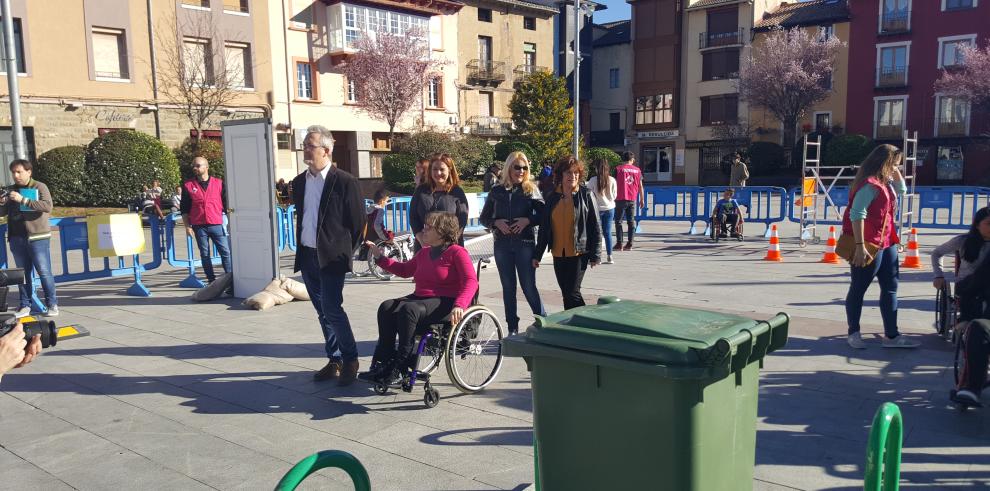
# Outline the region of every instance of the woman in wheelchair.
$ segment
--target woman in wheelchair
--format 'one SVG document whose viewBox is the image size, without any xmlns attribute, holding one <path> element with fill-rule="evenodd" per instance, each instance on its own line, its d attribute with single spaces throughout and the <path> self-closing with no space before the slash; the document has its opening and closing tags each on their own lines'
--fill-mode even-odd
<svg viewBox="0 0 990 491">
<path fill-rule="evenodd" d="M 931 256 L 935 278 L 932 285 L 937 289 L 945 288 L 946 283 L 941 265 L 941 258 L 952 253 L 959 260 L 956 275 L 956 293 L 959 303 L 959 314 L 956 332 L 960 333 L 959 340 L 962 344 L 963 368 L 958 375 L 957 385 L 951 396 L 954 401 L 966 405 L 980 405 L 979 395 L 987 380 L 987 368 L 990 355 L 990 309 L 990 259 L 990 207 L 984 207 L 976 212 L 970 230 L 936 247 Z"/>
<path fill-rule="evenodd" d="M 730 235 L 734 238 L 741 238 L 741 229 L 742 216 L 739 203 L 733 197 L 735 193 L 733 189 L 725 189 L 723 196 L 716 204 L 713 210 L 711 219 L 713 228 L 717 227 L 716 232 L 719 238 L 726 238 Z"/>
<path fill-rule="evenodd" d="M 442 322 L 448 317 L 452 324 L 457 324 L 473 300 L 478 284 L 476 273 L 467 249 L 457 244 L 461 231 L 457 216 L 447 212 L 431 212 L 426 217 L 418 239 L 424 246 L 410 261 L 398 262 L 382 255 L 382 250 L 367 242 L 379 266 L 402 278 L 414 277 L 415 291 L 410 295 L 382 302 L 378 310 L 379 337 L 370 370 L 359 375 L 361 379 L 389 385 L 398 384 L 413 361 L 413 339 L 418 329 Z"/>
</svg>

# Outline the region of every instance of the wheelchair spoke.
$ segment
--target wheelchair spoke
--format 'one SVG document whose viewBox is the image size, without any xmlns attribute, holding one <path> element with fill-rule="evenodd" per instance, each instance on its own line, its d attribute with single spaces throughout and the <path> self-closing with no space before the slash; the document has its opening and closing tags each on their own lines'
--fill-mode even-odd
<svg viewBox="0 0 990 491">
<path fill-rule="evenodd" d="M 469 313 L 455 329 L 448 343 L 448 351 L 446 363 L 451 380 L 463 392 L 474 392 L 489 384 L 495 377 L 501 366 L 501 349 L 500 340 L 503 334 L 501 326 L 494 314 L 486 308 L 477 308 Z"/>
</svg>

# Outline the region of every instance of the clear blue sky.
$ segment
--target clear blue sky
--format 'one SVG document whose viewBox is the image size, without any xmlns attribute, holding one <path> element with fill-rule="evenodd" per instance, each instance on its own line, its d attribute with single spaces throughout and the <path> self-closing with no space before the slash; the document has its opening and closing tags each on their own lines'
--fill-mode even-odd
<svg viewBox="0 0 990 491">
<path fill-rule="evenodd" d="M 631 19 L 631 6 L 624 0 L 595 0 L 606 5 L 607 9 L 596 12 L 594 16 L 594 21 L 599 24 L 614 21 Z"/>
</svg>

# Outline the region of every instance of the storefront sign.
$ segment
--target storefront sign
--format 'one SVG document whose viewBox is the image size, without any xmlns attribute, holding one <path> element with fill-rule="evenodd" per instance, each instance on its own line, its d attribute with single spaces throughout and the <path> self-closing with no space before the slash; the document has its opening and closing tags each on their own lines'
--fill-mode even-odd
<svg viewBox="0 0 990 491">
<path fill-rule="evenodd" d="M 132 115 L 123 113 L 113 109 L 101 109 L 96 114 L 95 118 L 97 121 L 101 121 L 109 123 L 113 123 L 117 122 L 122 123 L 129 123 L 136 118 Z"/>
<path fill-rule="evenodd" d="M 646 131 L 637 133 L 637 137 L 640 139 L 659 139 L 674 138 L 679 136 L 679 130 L 663 130 L 661 131 Z"/>
</svg>

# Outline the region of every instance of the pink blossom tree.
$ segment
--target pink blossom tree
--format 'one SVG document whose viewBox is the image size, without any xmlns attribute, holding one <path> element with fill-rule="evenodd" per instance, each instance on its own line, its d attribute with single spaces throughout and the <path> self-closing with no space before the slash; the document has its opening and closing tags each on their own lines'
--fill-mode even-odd
<svg viewBox="0 0 990 491">
<path fill-rule="evenodd" d="M 382 31 L 364 33 L 352 45 L 358 51 L 347 59 L 340 70 L 354 86 L 357 107 L 371 117 L 387 123 L 389 127 L 389 141 L 391 141 L 395 128 L 402 118 L 421 98 L 432 72 L 442 65 L 439 61 L 430 59 L 428 40 L 416 28 L 401 34 L 394 34 Z"/>
<path fill-rule="evenodd" d="M 814 35 L 803 28 L 796 27 L 789 30 L 778 28 L 765 35 L 762 44 L 754 46 L 752 54 L 742 68 L 737 82 L 740 98 L 751 106 L 764 109 L 783 123 L 783 141 L 785 148 L 791 149 L 795 142 L 797 123 L 812 107 L 826 99 L 830 92 L 830 83 L 837 54 L 844 44 L 832 35 L 826 38 Z"/>
<path fill-rule="evenodd" d="M 935 83 L 935 90 L 946 95 L 968 99 L 972 105 L 977 107 L 990 106 L 990 42 L 983 49 L 970 45 L 961 47 L 960 52 L 963 61 L 961 66 L 946 69 Z"/>
</svg>

